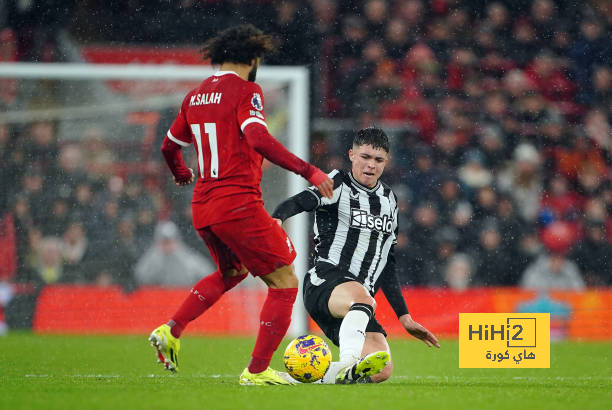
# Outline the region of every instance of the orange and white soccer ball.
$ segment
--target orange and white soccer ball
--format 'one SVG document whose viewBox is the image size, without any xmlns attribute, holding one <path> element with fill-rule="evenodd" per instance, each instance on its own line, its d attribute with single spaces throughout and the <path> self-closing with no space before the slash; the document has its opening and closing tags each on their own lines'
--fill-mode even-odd
<svg viewBox="0 0 612 410">
<path fill-rule="evenodd" d="M 313 335 L 305 335 L 297 338 L 290 342 L 284 353 L 283 361 L 288 372 L 295 380 L 305 383 L 312 383 L 322 378 L 325 374 L 332 360 L 331 351 L 326 343 L 321 337 Z"/>
</svg>

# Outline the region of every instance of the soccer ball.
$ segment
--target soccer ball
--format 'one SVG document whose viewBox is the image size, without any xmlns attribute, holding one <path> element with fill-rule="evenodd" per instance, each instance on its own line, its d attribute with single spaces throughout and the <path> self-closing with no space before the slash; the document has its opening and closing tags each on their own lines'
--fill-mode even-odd
<svg viewBox="0 0 612 410">
<path fill-rule="evenodd" d="M 326 372 L 332 360 L 331 352 L 327 344 L 321 337 L 313 335 L 305 335 L 297 338 L 289 343 L 284 353 L 283 360 L 288 373 L 296 380 L 305 383 L 309 383 L 314 382 L 322 378 Z"/>
</svg>

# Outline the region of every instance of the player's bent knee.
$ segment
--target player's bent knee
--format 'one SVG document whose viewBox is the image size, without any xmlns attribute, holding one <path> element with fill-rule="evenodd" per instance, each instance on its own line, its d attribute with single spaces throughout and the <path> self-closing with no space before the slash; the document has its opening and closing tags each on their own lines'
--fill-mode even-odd
<svg viewBox="0 0 612 410">
<path fill-rule="evenodd" d="M 244 275 L 248 273 L 248 269 L 246 267 L 242 266 L 243 267 L 239 270 L 232 268 L 233 269 L 228 269 L 223 271 L 222 274 L 224 277 L 231 277 L 240 276 Z"/>
<path fill-rule="evenodd" d="M 376 302 L 374 298 L 368 295 L 369 296 L 363 296 L 357 297 L 353 299 L 351 305 L 358 303 L 368 305 L 372 307 L 372 311 L 376 311 Z"/>
<path fill-rule="evenodd" d="M 276 289 L 297 288 L 299 284 L 299 280 L 295 274 L 295 273 L 292 265 L 284 266 L 260 278 L 271 288 Z"/>
</svg>

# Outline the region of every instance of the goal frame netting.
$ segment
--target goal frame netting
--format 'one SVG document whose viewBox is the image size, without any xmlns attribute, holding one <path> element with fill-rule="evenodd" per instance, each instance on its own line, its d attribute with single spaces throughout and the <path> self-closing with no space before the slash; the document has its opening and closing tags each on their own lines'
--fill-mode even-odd
<svg viewBox="0 0 612 410">
<path fill-rule="evenodd" d="M 211 75 L 216 71 L 215 67 L 202 65 L 183 65 L 129 64 L 125 65 L 115 64 L 61 63 L 0 63 L 0 78 L 22 80 L 125 80 L 194 81 L 201 80 Z M 258 81 L 285 84 L 288 88 L 287 125 L 287 148 L 293 153 L 304 160 L 309 161 L 309 73 L 306 67 L 299 66 L 263 66 L 258 69 Z M 286 227 L 298 254 L 294 266 L 301 283 L 308 266 L 309 245 L 308 228 L 308 216 L 304 214 L 294 216 Z M 307 318 L 301 297 L 297 297 L 289 334 L 296 335 L 305 333 L 308 328 Z M 288 196 L 296 195 L 307 186 L 306 180 L 291 172 L 286 172 Z"/>
</svg>

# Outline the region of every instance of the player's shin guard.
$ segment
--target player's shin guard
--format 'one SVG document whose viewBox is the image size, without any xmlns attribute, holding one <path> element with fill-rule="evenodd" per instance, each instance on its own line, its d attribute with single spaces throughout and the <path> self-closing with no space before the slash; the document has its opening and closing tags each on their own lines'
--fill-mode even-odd
<svg viewBox="0 0 612 410">
<path fill-rule="evenodd" d="M 336 383 L 336 376 L 338 372 L 360 359 L 365 339 L 365 332 L 368 323 L 373 314 L 373 308 L 369 305 L 360 303 L 356 303 L 351 306 L 349 311 L 343 319 L 339 332 L 339 361 L 331 363 L 327 371 L 322 380 L 322 384 L 332 384 Z"/>
<path fill-rule="evenodd" d="M 269 288 L 267 297 L 262 309 L 260 317 L 260 327 L 256 342 L 248 368 L 249 372 L 254 374 L 259 373 L 267 369 L 273 354 L 279 345 L 286 333 L 290 323 L 293 306 L 297 293 L 297 288 L 277 289 Z"/>
<path fill-rule="evenodd" d="M 361 303 L 356 303 L 351 306 L 349 311 L 343 319 L 339 331 L 339 362 L 351 362 L 360 359 L 365 339 L 365 332 L 367 325 L 374 313 L 372 306 Z"/>
<path fill-rule="evenodd" d="M 170 323 L 172 336 L 179 338 L 187 324 L 198 317 L 218 301 L 222 294 L 235 286 L 247 276 L 247 274 L 229 277 L 224 277 L 220 271 L 216 271 L 198 282 L 191 290 L 189 294 L 175 314 L 174 314 Z"/>
</svg>

